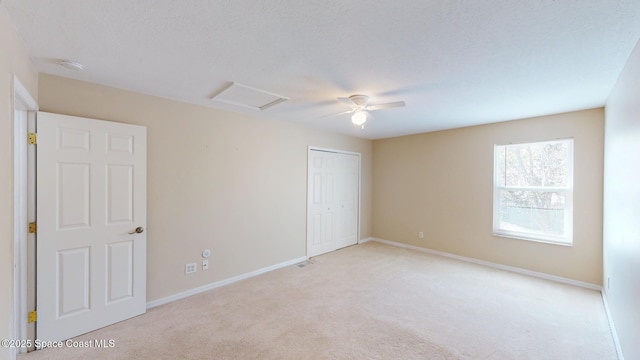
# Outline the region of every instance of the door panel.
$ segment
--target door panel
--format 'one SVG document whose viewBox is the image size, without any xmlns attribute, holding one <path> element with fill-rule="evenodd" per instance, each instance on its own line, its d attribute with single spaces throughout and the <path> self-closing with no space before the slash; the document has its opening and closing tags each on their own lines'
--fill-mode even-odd
<svg viewBox="0 0 640 360">
<path fill-rule="evenodd" d="M 46 113 L 38 113 L 37 176 L 37 306 L 38 312 L 37 339 L 49 341 L 64 340 L 146 312 L 146 233 L 131 233 L 137 227 L 146 227 L 146 127 Z"/>
<path fill-rule="evenodd" d="M 58 137 L 57 150 L 74 150 L 83 151 L 87 154 L 90 150 L 90 130 L 68 128 L 58 128 Z"/>
<path fill-rule="evenodd" d="M 86 227 L 90 227 L 90 176 L 91 178 L 90 164 L 78 163 L 58 163 L 57 166 L 57 204 L 58 230 L 75 229 Z"/>
<path fill-rule="evenodd" d="M 56 301 L 59 305 L 57 309 L 56 317 L 60 318 L 72 315 L 80 312 L 87 311 L 90 307 L 89 300 L 90 294 L 89 283 L 90 273 L 89 269 L 90 257 L 90 247 L 84 247 L 82 248 L 63 250 L 57 252 L 57 271 L 59 275 L 59 281 L 57 281 L 57 297 Z"/>
<path fill-rule="evenodd" d="M 133 241 L 123 241 L 125 242 L 115 243 L 107 245 L 107 255 L 108 259 L 107 266 L 107 302 L 109 303 L 133 297 L 133 285 L 134 281 L 133 262 L 133 251 L 134 247 Z"/>
<path fill-rule="evenodd" d="M 107 184 L 106 188 L 107 196 L 107 222 L 109 225 L 119 223 L 126 223 L 131 224 L 134 222 L 133 217 L 133 180 L 133 165 L 107 165 Z"/>
</svg>

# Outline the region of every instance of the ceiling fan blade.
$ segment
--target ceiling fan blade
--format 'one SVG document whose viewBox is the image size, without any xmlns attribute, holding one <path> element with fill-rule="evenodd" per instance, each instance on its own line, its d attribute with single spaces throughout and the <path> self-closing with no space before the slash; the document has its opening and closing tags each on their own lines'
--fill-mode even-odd
<svg viewBox="0 0 640 360">
<path fill-rule="evenodd" d="M 342 102 L 348 105 L 349 106 L 354 107 L 358 106 L 350 99 L 345 97 L 338 97 L 337 99 Z"/>
<path fill-rule="evenodd" d="M 395 102 L 380 104 L 370 105 L 365 108 L 370 111 L 371 111 L 383 109 L 399 107 L 404 107 L 406 102 L 402 101 L 397 101 L 399 102 Z"/>
<path fill-rule="evenodd" d="M 321 116 L 316 118 L 316 119 L 320 119 L 330 117 L 342 115 L 351 113 L 355 111 L 355 110 L 351 109 L 353 110 L 343 111 L 345 112 L 336 113 L 328 115 Z"/>
</svg>

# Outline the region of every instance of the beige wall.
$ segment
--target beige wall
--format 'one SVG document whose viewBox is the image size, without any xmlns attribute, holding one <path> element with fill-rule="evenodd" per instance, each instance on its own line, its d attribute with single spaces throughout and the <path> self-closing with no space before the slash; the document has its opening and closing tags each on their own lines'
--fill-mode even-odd
<svg viewBox="0 0 640 360">
<path fill-rule="evenodd" d="M 362 153 L 362 192 L 361 239 L 371 235 L 371 177 L 372 141 L 324 132 L 286 122 L 271 121 L 73 80 L 40 74 L 40 106 L 43 111 L 142 125 L 148 128 L 148 301 L 155 300 L 203 285 L 300 257 L 305 255 L 306 221 L 307 146 L 318 146 Z M 211 248 L 210 270 L 185 277 L 184 264 L 201 260 L 201 251 Z"/>
<path fill-rule="evenodd" d="M 638 79 L 640 79 L 640 41 L 636 46 L 606 104 L 605 147 L 604 228 L 604 278 L 611 280 L 605 282 L 605 291 L 625 359 L 640 359 L 640 306 L 640 228 L 640 93 L 638 89 Z"/>
<path fill-rule="evenodd" d="M 5 8 L 0 3 L 0 162 L 0 288 L 4 293 L 0 298 L 0 339 L 6 339 L 10 338 L 12 324 L 13 274 L 12 268 L 13 258 L 13 128 L 12 79 L 14 73 L 35 99 L 37 95 L 38 78 L 37 74 Z M 9 357 L 8 349 L 0 347 L 0 358 L 4 359 Z"/>
<path fill-rule="evenodd" d="M 585 111 L 436 132 L 374 141 L 373 148 L 373 236 L 383 239 L 568 278 L 594 284 L 602 284 L 602 180 L 603 158 L 603 108 Z M 574 246 L 568 247 L 492 236 L 493 145 L 537 141 L 570 137 L 575 138 Z M 418 239 L 418 231 L 424 231 L 424 239 Z"/>
</svg>

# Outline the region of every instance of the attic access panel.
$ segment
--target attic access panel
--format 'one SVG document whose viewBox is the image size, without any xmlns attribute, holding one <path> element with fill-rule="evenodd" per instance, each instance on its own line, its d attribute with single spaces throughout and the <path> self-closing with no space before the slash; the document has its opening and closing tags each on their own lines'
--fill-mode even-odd
<svg viewBox="0 0 640 360">
<path fill-rule="evenodd" d="M 288 100 L 288 98 L 272 93 L 264 91 L 237 83 L 233 82 L 226 87 L 211 98 L 211 99 L 233 105 L 261 111 Z"/>
</svg>

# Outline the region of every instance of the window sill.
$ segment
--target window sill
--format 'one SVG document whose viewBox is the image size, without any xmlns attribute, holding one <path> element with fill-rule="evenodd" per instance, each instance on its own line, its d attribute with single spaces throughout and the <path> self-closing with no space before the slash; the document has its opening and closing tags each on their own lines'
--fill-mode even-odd
<svg viewBox="0 0 640 360">
<path fill-rule="evenodd" d="M 522 235 L 505 233 L 493 232 L 492 236 L 507 238 L 515 239 L 548 244 L 568 247 L 572 247 L 573 243 L 550 239 L 539 238 Z"/>
</svg>

